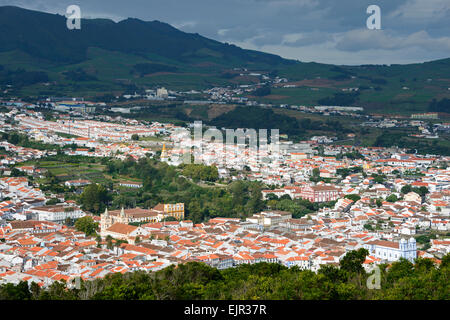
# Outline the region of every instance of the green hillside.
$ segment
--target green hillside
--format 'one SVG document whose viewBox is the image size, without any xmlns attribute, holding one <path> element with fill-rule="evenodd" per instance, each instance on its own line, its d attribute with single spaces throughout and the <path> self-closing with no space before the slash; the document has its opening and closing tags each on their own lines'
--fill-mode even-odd
<svg viewBox="0 0 450 320">
<path fill-rule="evenodd" d="M 0 7 L 0 89 L 5 97 L 21 97 L 59 95 L 92 97 L 105 94 L 116 94 L 160 86 L 176 90 L 204 89 L 214 86 L 234 86 L 261 81 L 257 77 L 241 76 L 233 68 L 245 68 L 249 71 L 285 77 L 293 87 L 285 88 L 286 83 L 273 86 L 270 95 L 250 98 L 266 103 L 308 105 L 326 104 L 363 106 L 370 113 L 396 113 L 405 114 L 427 111 L 432 100 L 450 99 L 450 59 L 405 65 L 389 65 L 338 66 L 316 63 L 307 63 L 284 59 L 276 55 L 242 49 L 236 46 L 222 43 L 195 34 L 185 33 L 165 23 L 157 21 L 148 22 L 130 18 L 119 22 L 105 19 L 82 19 L 81 30 L 67 30 L 65 16 L 28 10 L 10 6 Z M 357 93 L 349 93 L 348 88 L 359 88 Z"/>
</svg>

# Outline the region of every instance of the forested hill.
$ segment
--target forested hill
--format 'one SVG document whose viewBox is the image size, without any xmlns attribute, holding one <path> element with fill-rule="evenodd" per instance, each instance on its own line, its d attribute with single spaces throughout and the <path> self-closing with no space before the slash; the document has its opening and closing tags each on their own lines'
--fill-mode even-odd
<svg viewBox="0 0 450 320">
<path fill-rule="evenodd" d="M 181 62 L 188 62 L 197 58 L 207 59 L 217 56 L 226 61 L 234 61 L 242 64 L 253 63 L 265 63 L 274 65 L 289 62 L 278 56 L 255 51 L 245 50 L 233 45 L 226 44 L 206 38 L 198 34 L 185 33 L 165 23 L 158 21 L 147 21 L 131 18 L 117 22 L 106 19 L 81 19 L 81 30 L 69 30 L 66 26 L 66 16 L 33 11 L 11 6 L 0 7 L 0 33 L 1 51 L 19 50 L 33 56 L 57 63 L 77 63 L 87 59 L 88 48 L 95 47 L 106 50 L 139 55 L 147 57 L 153 56 L 157 59 L 171 59 Z"/>
</svg>

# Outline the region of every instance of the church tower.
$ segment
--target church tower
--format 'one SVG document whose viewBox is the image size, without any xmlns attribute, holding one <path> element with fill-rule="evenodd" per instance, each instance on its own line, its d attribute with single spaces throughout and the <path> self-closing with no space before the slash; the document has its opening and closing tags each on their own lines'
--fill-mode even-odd
<svg viewBox="0 0 450 320">
<path fill-rule="evenodd" d="M 124 210 L 123 206 L 121 209 L 119 218 L 117 222 L 125 224 L 128 224 L 129 220 L 124 211 Z"/>
<path fill-rule="evenodd" d="M 161 154 L 160 159 L 162 162 L 167 162 L 169 159 L 165 145 L 165 144 L 164 142 Z"/>
<path fill-rule="evenodd" d="M 107 208 L 106 207 L 104 214 L 101 215 L 101 219 L 100 228 L 101 234 L 112 225 L 112 220 L 111 216 L 110 216 Z"/>
<path fill-rule="evenodd" d="M 412 263 L 417 257 L 417 249 L 416 240 L 412 237 L 411 237 L 408 242 L 408 258 Z"/>
<path fill-rule="evenodd" d="M 408 242 L 403 237 L 400 241 L 399 245 L 400 253 L 401 257 L 408 259 Z"/>
<path fill-rule="evenodd" d="M 407 242 L 403 237 L 400 241 L 400 243 L 399 247 L 402 252 L 403 250 L 403 252 L 408 250 L 408 246 Z"/>
</svg>

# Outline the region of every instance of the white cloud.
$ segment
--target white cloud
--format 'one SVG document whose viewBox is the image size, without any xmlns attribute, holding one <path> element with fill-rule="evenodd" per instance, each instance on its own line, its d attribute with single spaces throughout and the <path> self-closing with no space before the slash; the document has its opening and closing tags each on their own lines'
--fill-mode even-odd
<svg viewBox="0 0 450 320">
<path fill-rule="evenodd" d="M 294 7 L 307 8 L 311 8 L 315 7 L 319 4 L 319 0 L 269 0 L 271 1 L 267 1 L 268 5 L 273 8 L 276 7 Z"/>
<path fill-rule="evenodd" d="M 290 33 L 292 34 L 287 34 L 283 36 L 281 44 L 290 44 L 298 42 L 300 40 L 305 38 L 305 35 L 302 33 Z"/>
<path fill-rule="evenodd" d="M 403 20 L 431 20 L 444 18 L 448 16 L 450 9 L 450 0 L 408 0 L 408 1 L 392 12 L 388 16 L 394 18 L 399 18 Z"/>
<path fill-rule="evenodd" d="M 217 32 L 218 35 L 223 37 L 224 36 L 227 34 L 230 29 L 219 29 Z"/>
<path fill-rule="evenodd" d="M 196 26 L 197 24 L 197 22 L 195 21 L 185 21 L 184 22 L 174 23 L 172 24 L 175 28 L 179 29 L 188 28 L 192 28 Z"/>
<path fill-rule="evenodd" d="M 257 50 L 280 55 L 286 58 L 295 59 L 305 62 L 318 62 L 344 65 L 373 64 L 397 64 L 421 62 L 438 59 L 448 58 L 448 52 L 450 52 L 450 37 L 433 38 L 425 31 L 416 32 L 406 37 L 390 34 L 385 30 L 377 30 L 359 29 L 343 33 L 327 34 L 326 40 L 318 41 L 308 41 L 309 38 L 314 38 L 314 33 L 300 33 L 284 35 L 277 44 L 266 44 L 258 45 L 257 40 L 261 37 L 254 37 L 241 41 L 228 41 L 247 49 Z"/>
</svg>

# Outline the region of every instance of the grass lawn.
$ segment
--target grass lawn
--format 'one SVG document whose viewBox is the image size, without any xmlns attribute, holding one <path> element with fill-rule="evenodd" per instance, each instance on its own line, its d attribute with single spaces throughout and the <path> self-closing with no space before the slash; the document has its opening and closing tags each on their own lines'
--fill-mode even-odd
<svg viewBox="0 0 450 320">
<path fill-rule="evenodd" d="M 43 169 L 47 169 L 51 174 L 57 177 L 61 180 L 64 181 L 75 179 L 86 179 L 90 180 L 94 182 L 108 180 L 104 177 L 103 172 L 106 166 L 96 163 L 89 164 L 81 163 L 68 163 L 57 161 L 33 160 L 35 161 L 28 161 L 19 165 L 30 166 L 32 165 Z"/>
<path fill-rule="evenodd" d="M 163 138 L 165 137 L 150 136 L 146 136 L 148 137 L 139 137 L 139 140 L 136 142 L 143 141 L 150 141 L 159 142 L 163 142 L 168 141 Z"/>
</svg>

